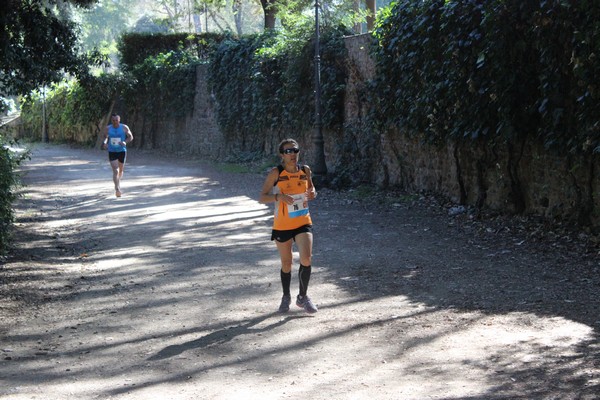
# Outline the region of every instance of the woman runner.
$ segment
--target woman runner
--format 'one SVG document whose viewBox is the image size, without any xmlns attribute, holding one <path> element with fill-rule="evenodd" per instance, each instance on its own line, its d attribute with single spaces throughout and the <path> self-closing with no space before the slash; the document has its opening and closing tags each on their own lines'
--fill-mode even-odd
<svg viewBox="0 0 600 400">
<path fill-rule="evenodd" d="M 271 240 L 275 241 L 281 260 L 281 269 L 280 273 L 283 295 L 278 311 L 284 313 L 288 311 L 291 301 L 290 285 L 291 281 L 293 256 L 292 247 L 294 241 L 300 255 L 300 264 L 298 272 L 299 284 L 299 293 L 296 298 L 296 305 L 309 313 L 317 313 L 317 308 L 308 296 L 307 291 L 311 273 L 313 236 L 312 231 L 312 224 L 307 201 L 315 199 L 317 194 L 312 181 L 311 171 L 308 166 L 298 164 L 300 148 L 296 140 L 292 139 L 285 139 L 278 146 L 282 164 L 273 168 L 265 179 L 259 201 L 263 203 L 275 202 L 274 219 Z"/>
</svg>

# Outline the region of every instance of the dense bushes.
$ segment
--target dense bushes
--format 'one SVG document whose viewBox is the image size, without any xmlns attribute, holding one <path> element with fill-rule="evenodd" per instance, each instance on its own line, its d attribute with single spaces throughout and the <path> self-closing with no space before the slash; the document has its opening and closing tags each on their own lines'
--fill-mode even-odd
<svg viewBox="0 0 600 400">
<path fill-rule="evenodd" d="M 231 140 L 240 140 L 240 144 L 261 151 L 265 131 L 287 133 L 288 135 L 309 130 L 314 125 L 314 41 L 312 37 L 315 28 L 305 25 L 297 28 L 293 35 L 272 32 L 223 41 L 213 52 L 209 66 L 209 83 L 215 95 L 219 125 L 225 135 Z M 321 49 L 322 104 L 323 126 L 330 129 L 340 129 L 343 119 L 343 92 L 345 87 L 344 48 L 342 37 L 345 31 L 339 28 L 329 28 L 323 31 Z"/>
<path fill-rule="evenodd" d="M 360 111 L 370 110 L 369 117 L 343 127 L 346 69 L 350 69 L 343 42 L 344 29 L 325 23 L 322 30 L 321 74 L 323 126 L 335 141 L 336 153 L 347 153 L 348 175 L 357 176 L 355 169 L 363 170 L 365 179 L 372 177 L 378 166 L 370 164 L 381 145 L 381 138 L 394 138 L 401 134 L 416 135 L 430 142 L 443 144 L 452 149 L 461 202 L 469 196 L 469 183 L 462 180 L 461 172 L 469 161 L 477 165 L 481 203 L 490 184 L 483 179 L 491 169 L 497 168 L 494 158 L 501 151 L 509 155 L 501 173 L 509 175 L 510 196 L 516 212 L 524 211 L 526 205 L 519 174 L 523 173 L 523 156 L 526 146 L 536 141 L 558 152 L 569 153 L 568 165 L 589 167 L 589 179 L 577 187 L 588 204 L 593 202 L 594 163 L 600 150 L 600 106 L 596 77 L 600 75 L 597 57 L 600 47 L 600 10 L 590 2 L 492 0 L 484 2 L 476 0 L 399 0 L 383 11 L 374 34 L 376 78 L 360 89 Z M 226 146 L 237 146 L 254 153 L 270 148 L 265 141 L 284 135 L 306 134 L 314 125 L 314 28 L 312 18 L 299 19 L 284 29 L 239 38 L 227 35 L 220 37 L 173 35 L 124 37 L 122 45 L 124 73 L 120 93 L 128 110 L 136 114 L 138 123 L 151 139 L 170 117 L 186 116 L 193 109 L 197 64 L 206 62 L 211 93 L 219 128 L 225 136 Z M 144 144 L 144 135 L 136 136 L 135 146 Z"/>
<path fill-rule="evenodd" d="M 154 118 L 181 117 L 190 114 L 193 109 L 196 84 L 196 68 L 199 63 L 206 62 L 213 48 L 224 39 L 225 35 L 212 33 L 192 34 L 147 34 L 127 33 L 119 40 L 119 49 L 121 56 L 121 67 L 128 79 L 128 84 L 121 93 L 129 111 Z"/>
<path fill-rule="evenodd" d="M 15 192 L 15 188 L 18 182 L 15 169 L 22 160 L 28 156 L 27 152 L 19 153 L 15 153 L 9 148 L 10 143 L 0 134 L 0 255 L 5 253 L 9 244 L 10 228 L 14 218 L 12 203 L 16 197 Z"/>
<path fill-rule="evenodd" d="M 196 67 L 200 61 L 197 57 L 184 50 L 173 50 L 153 56 L 149 56 L 141 63 L 130 67 L 126 75 L 128 79 L 127 84 L 121 92 L 129 110 L 140 113 L 149 117 L 162 118 L 170 116 L 179 117 L 187 115 L 193 110 L 196 81 Z"/>
<path fill-rule="evenodd" d="M 183 33 L 165 34 L 135 33 L 126 33 L 119 40 L 118 47 L 120 54 L 121 68 L 126 71 L 136 65 L 142 64 L 150 57 L 155 57 L 160 54 L 178 50 L 183 50 L 200 59 L 207 59 L 214 45 L 222 41 L 225 35 L 214 33 L 190 34 Z"/>
<path fill-rule="evenodd" d="M 182 34 L 154 35 L 127 34 L 121 39 L 119 47 L 123 54 L 123 72 L 102 74 L 98 76 L 89 76 L 78 81 L 70 80 L 51 86 L 45 95 L 48 132 L 51 140 L 61 142 L 67 141 L 90 145 L 95 143 L 98 130 L 98 124 L 109 111 L 113 102 L 119 97 L 123 98 L 129 109 L 154 117 L 177 116 L 184 115 L 192 110 L 195 87 L 195 66 L 207 57 L 207 53 L 213 44 L 221 40 L 221 36 L 207 34 L 187 36 Z M 42 130 L 42 104 L 44 100 L 40 92 L 34 92 L 26 99 L 22 108 L 22 113 L 25 130 L 34 136 Z"/>
<path fill-rule="evenodd" d="M 122 84 L 120 76 L 107 74 L 96 77 L 90 77 L 81 81 L 65 81 L 52 86 L 44 96 L 39 92 L 32 93 L 23 103 L 21 112 L 23 123 L 30 136 L 35 135 L 39 138 L 42 130 L 43 102 L 46 101 L 47 131 L 52 141 L 61 142 L 75 142 L 92 146 L 95 142 L 98 129 L 97 125 L 106 114 L 115 95 L 118 86 Z"/>
<path fill-rule="evenodd" d="M 557 1 L 525 2 L 515 0 L 465 1 L 430 0 L 422 1 L 399 0 L 383 12 L 375 33 L 378 43 L 374 54 L 377 64 L 377 77 L 370 93 L 373 132 L 385 132 L 392 127 L 408 134 L 423 134 L 431 142 L 483 140 L 491 142 L 539 138 L 547 147 L 566 150 L 574 154 L 600 152 L 599 91 L 595 78 L 600 75 L 600 9 L 588 1 L 574 2 Z M 287 30 L 237 38 L 212 34 L 190 35 L 179 34 L 163 35 L 127 34 L 119 45 L 125 74 L 121 80 L 107 77 L 90 78 L 88 82 L 56 86 L 48 98 L 49 127 L 67 141 L 85 124 L 98 119 L 117 90 L 116 81 L 123 83 L 120 92 L 128 108 L 152 116 L 169 114 L 186 115 L 193 107 L 196 64 L 210 60 L 209 79 L 216 101 L 219 124 L 224 133 L 254 138 L 266 129 L 306 131 L 313 124 L 314 96 L 313 27 L 308 19 Z M 326 128 L 337 129 L 343 123 L 344 59 L 343 28 L 325 27 L 322 40 L 322 76 L 323 122 Z M 39 131 L 39 109 L 27 115 L 37 104 L 24 109 L 33 131 Z"/>
<path fill-rule="evenodd" d="M 531 2 L 496 0 L 483 2 L 475 0 L 456 1 L 436 0 L 416 1 L 398 0 L 380 22 L 375 33 L 379 41 L 375 54 L 378 76 L 373 96 L 374 118 L 380 128 L 395 126 L 408 133 L 420 133 L 433 142 L 452 140 L 465 141 L 480 139 L 488 141 L 515 141 L 539 137 L 547 147 L 576 153 L 600 152 L 600 107 L 598 87 L 594 77 L 600 76 L 600 64 L 597 58 L 600 51 L 600 9 L 590 1 L 574 2 L 555 1 Z"/>
</svg>

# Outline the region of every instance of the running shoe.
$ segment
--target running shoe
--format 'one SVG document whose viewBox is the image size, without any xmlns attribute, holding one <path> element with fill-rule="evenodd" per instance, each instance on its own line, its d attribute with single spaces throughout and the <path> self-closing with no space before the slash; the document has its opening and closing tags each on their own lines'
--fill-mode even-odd
<svg viewBox="0 0 600 400">
<path fill-rule="evenodd" d="M 279 307 L 279 312 L 282 313 L 289 311 L 291 300 L 291 296 L 284 295 L 281 300 L 281 303 Z"/>
<path fill-rule="evenodd" d="M 319 310 L 317 308 L 312 302 L 308 296 L 302 296 L 298 295 L 296 301 L 296 305 L 301 308 L 302 308 L 308 313 L 315 313 Z"/>
<path fill-rule="evenodd" d="M 121 191 L 117 190 L 115 193 L 116 197 L 121 197 L 122 194 Z"/>
</svg>

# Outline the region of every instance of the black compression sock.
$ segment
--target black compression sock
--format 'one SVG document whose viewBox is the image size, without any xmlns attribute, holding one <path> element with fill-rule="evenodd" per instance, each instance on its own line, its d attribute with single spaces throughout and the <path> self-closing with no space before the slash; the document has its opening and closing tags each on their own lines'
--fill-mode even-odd
<svg viewBox="0 0 600 400">
<path fill-rule="evenodd" d="M 300 296 L 306 296 L 311 273 L 311 266 L 305 266 L 301 264 L 300 265 L 298 274 L 299 278 L 299 292 Z"/>
<path fill-rule="evenodd" d="M 291 296 L 290 294 L 291 276 L 291 272 L 286 273 L 281 270 L 280 273 L 282 286 L 283 290 L 283 294 L 287 296 Z"/>
</svg>

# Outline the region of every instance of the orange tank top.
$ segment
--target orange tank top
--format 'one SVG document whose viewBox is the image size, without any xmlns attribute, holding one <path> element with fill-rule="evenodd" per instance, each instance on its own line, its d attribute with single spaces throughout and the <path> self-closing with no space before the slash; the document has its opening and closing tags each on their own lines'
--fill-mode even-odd
<svg viewBox="0 0 600 400">
<path fill-rule="evenodd" d="M 305 172 L 299 166 L 297 172 L 290 173 L 284 169 L 279 173 L 279 177 L 274 189 L 274 193 L 280 193 L 294 197 L 294 203 L 289 205 L 280 201 L 275 203 L 275 209 L 273 229 L 278 230 L 292 230 L 308 224 L 312 224 L 306 194 L 308 187 L 308 178 Z"/>
</svg>

